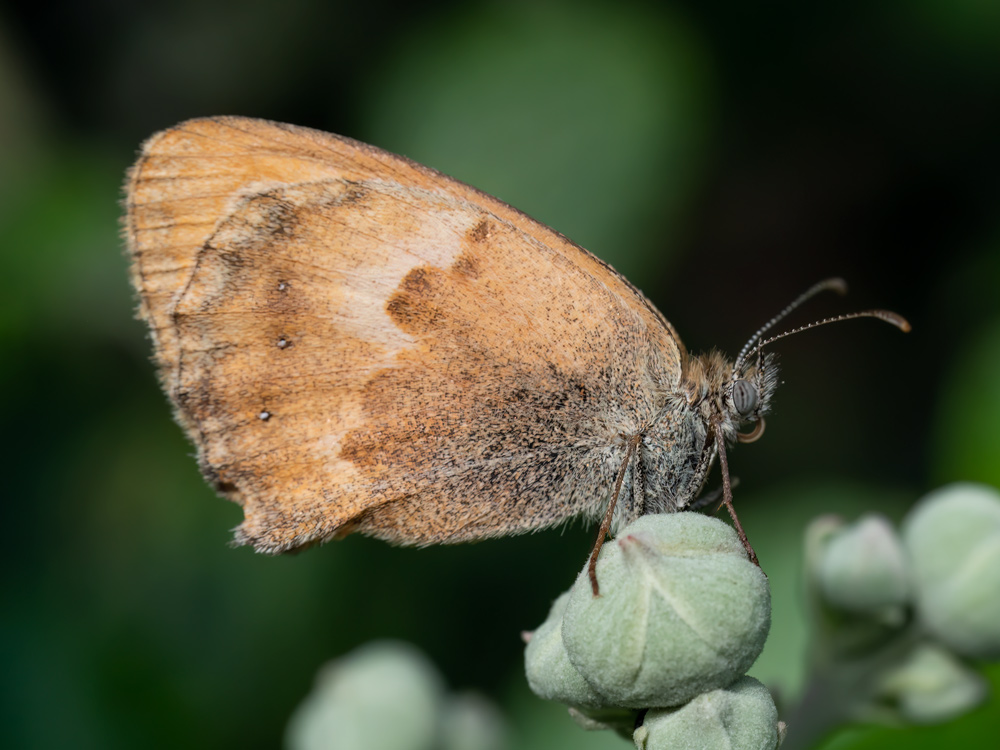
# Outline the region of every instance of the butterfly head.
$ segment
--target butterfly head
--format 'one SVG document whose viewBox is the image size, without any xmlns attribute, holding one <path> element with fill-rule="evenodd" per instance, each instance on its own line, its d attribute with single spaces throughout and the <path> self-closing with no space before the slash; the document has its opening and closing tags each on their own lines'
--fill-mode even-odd
<svg viewBox="0 0 1000 750">
<path fill-rule="evenodd" d="M 750 432 L 735 432 L 735 438 L 741 442 L 754 442 L 764 433 L 764 416 L 770 409 L 771 399 L 778 382 L 778 370 L 773 354 L 763 354 L 759 352 L 754 362 L 744 362 L 740 367 L 733 366 L 729 382 L 723 387 L 722 398 L 723 413 L 722 420 L 724 431 L 728 432 L 745 423 L 752 423 L 753 427 Z"/>
<path fill-rule="evenodd" d="M 716 350 L 706 354 L 694 355 L 688 359 L 684 384 L 684 389 L 688 405 L 700 413 L 702 421 L 707 425 L 717 425 L 727 442 L 753 442 L 763 433 L 764 416 L 769 410 L 773 393 L 778 381 L 778 369 L 773 354 L 760 354 L 738 366 Z M 740 431 L 747 425 L 752 425 L 749 432 Z"/>
</svg>

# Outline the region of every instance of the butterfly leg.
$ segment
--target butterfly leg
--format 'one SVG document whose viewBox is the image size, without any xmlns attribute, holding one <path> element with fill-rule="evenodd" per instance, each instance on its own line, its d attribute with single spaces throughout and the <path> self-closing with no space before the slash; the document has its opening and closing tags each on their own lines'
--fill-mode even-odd
<svg viewBox="0 0 1000 750">
<path fill-rule="evenodd" d="M 732 519 L 739 538 L 746 550 L 749 558 L 753 563 L 760 567 L 758 559 L 737 516 L 733 505 L 732 492 L 725 446 L 722 431 L 717 424 L 714 429 L 723 483 L 723 501 Z"/>
<path fill-rule="evenodd" d="M 596 572 L 596 566 L 599 554 L 610 529 L 626 472 L 641 440 L 642 435 L 635 435 L 627 438 L 626 453 L 616 479 L 612 496 L 600 527 L 588 561 L 588 572 L 594 596 L 598 597 L 600 593 Z"/>
</svg>

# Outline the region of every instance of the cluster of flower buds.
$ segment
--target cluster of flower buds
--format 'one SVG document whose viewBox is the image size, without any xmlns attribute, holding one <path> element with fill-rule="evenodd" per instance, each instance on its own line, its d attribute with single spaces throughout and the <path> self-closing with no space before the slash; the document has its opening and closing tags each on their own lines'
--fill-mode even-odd
<svg viewBox="0 0 1000 750">
<path fill-rule="evenodd" d="M 809 533 L 808 575 L 816 599 L 814 617 L 818 622 L 820 658 L 832 663 L 848 659 L 861 666 L 868 659 L 867 684 L 855 691 L 854 717 L 912 723 L 933 723 L 951 719 L 979 705 L 987 695 L 985 681 L 965 663 L 970 660 L 996 660 L 1000 655 L 1000 493 L 995 488 L 967 483 L 947 486 L 925 497 L 906 515 L 899 534 L 888 520 L 871 514 L 850 525 L 828 517 L 814 521 Z"/>
<path fill-rule="evenodd" d="M 775 705 L 766 687 L 744 674 L 762 650 L 770 626 L 770 593 L 766 576 L 751 562 L 732 528 L 719 520 L 694 513 L 646 515 L 623 529 L 611 543 L 606 544 L 596 565 L 601 594 L 595 598 L 586 568 L 571 588 L 556 601 L 546 621 L 530 635 L 526 651 L 526 670 L 530 686 L 537 695 L 568 704 L 574 717 L 587 728 L 611 728 L 632 739 L 641 750 L 676 747 L 776 748 L 780 732 Z"/>
</svg>

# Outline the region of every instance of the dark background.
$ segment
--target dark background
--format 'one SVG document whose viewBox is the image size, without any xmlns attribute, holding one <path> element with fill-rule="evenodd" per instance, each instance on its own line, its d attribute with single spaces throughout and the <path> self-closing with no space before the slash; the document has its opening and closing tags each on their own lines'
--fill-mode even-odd
<svg viewBox="0 0 1000 750">
<path fill-rule="evenodd" d="M 198 115 L 244 114 L 331 130 L 404 154 L 498 195 L 613 263 L 654 300 L 692 348 L 736 351 L 755 328 L 820 277 L 842 275 L 853 287 L 849 298 L 817 299 L 788 324 L 877 305 L 895 309 L 914 323 L 909 336 L 872 320 L 827 327 L 778 344 L 784 378 L 764 440 L 731 452 L 741 515 L 775 588 L 772 641 L 753 673 L 790 696 L 800 683 L 805 639 L 797 597 L 801 526 L 819 512 L 902 514 L 924 492 L 957 478 L 1000 484 L 1000 194 L 1000 5 L 965 0 L 751 4 L 726 0 L 668 3 L 343 3 L 318 0 L 142 3 L 108 1 L 6 4 L 0 11 L 0 373 L 4 430 L 0 741 L 5 747 L 274 747 L 321 663 L 375 637 L 404 637 L 429 653 L 452 686 L 489 693 L 508 716 L 513 747 L 626 747 L 611 735 L 582 733 L 555 707 L 525 694 L 519 633 L 540 623 L 552 598 L 569 585 L 589 549 L 592 531 L 580 527 L 463 547 L 408 551 L 357 537 L 297 556 L 275 559 L 226 546 L 241 513 L 205 488 L 155 380 L 143 328 L 135 319 L 118 230 L 120 184 L 140 142 L 153 132 Z M 857 730 L 839 736 L 830 748 L 994 746 L 1000 722 L 997 702 L 958 722 L 930 730 Z"/>
</svg>

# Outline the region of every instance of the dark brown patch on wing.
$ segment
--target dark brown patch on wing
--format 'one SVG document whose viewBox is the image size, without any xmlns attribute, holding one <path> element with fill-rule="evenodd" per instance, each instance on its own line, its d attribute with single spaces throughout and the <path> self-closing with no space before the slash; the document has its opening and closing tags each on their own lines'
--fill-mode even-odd
<svg viewBox="0 0 1000 750">
<path fill-rule="evenodd" d="M 476 244 L 485 242 L 489 239 L 491 231 L 490 222 L 488 219 L 483 219 L 478 222 L 468 234 L 469 238 Z"/>
<path fill-rule="evenodd" d="M 418 267 L 411 270 L 402 281 L 397 292 L 393 294 L 386 306 L 386 310 L 397 326 L 409 333 L 425 332 L 441 325 L 442 315 L 435 301 L 435 278 L 443 276 L 443 272 L 433 267 Z"/>
</svg>

